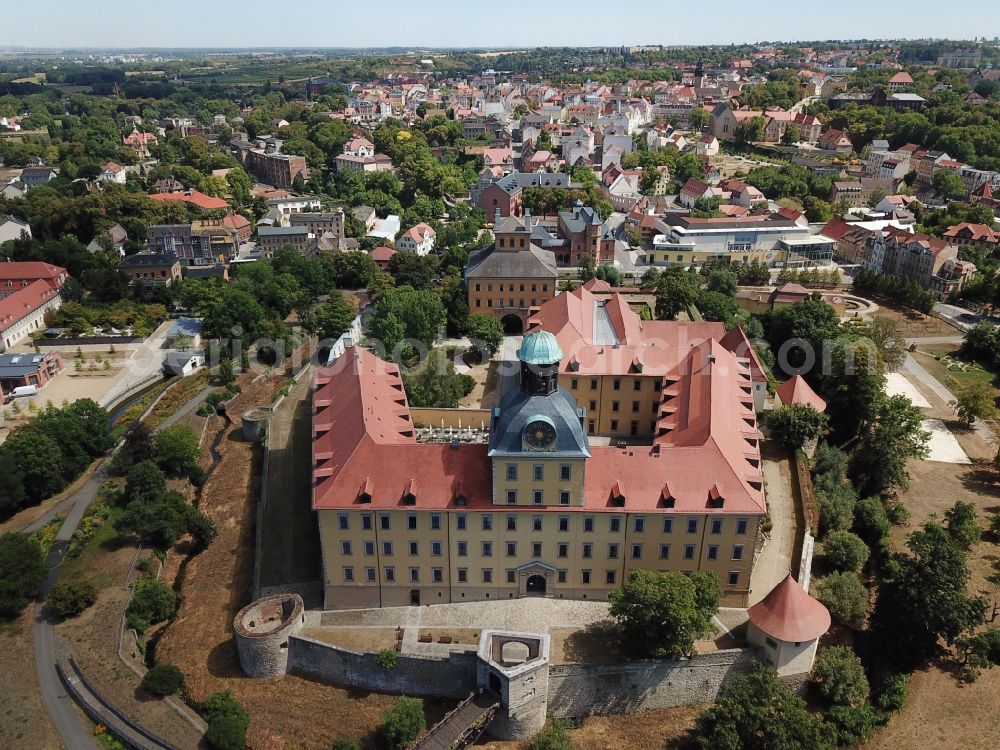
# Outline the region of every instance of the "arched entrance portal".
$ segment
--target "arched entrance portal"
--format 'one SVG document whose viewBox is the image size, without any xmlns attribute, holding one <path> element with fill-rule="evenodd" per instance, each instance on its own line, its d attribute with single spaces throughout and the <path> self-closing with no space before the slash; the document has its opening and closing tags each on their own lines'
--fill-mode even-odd
<svg viewBox="0 0 1000 750">
<path fill-rule="evenodd" d="M 520 316 L 513 314 L 509 314 L 500 319 L 506 335 L 519 335 L 523 333 L 524 324 Z"/>
<path fill-rule="evenodd" d="M 540 575 L 531 575 L 526 582 L 526 593 L 530 596 L 544 596 L 546 591 L 546 580 L 544 576 Z"/>
</svg>

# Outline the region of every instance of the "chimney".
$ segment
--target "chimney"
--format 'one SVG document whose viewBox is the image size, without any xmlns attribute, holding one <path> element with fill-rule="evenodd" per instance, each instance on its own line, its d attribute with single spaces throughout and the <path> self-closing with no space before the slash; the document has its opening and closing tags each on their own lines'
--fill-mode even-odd
<svg viewBox="0 0 1000 750">
<path fill-rule="evenodd" d="M 530 235 L 532 231 L 533 222 L 530 210 L 529 208 L 525 213 L 524 220 L 524 224 L 526 232 Z"/>
</svg>

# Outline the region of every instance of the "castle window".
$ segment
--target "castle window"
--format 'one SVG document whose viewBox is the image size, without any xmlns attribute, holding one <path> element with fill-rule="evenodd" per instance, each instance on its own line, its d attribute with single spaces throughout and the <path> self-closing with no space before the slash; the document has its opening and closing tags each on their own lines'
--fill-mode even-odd
<svg viewBox="0 0 1000 750">
<path fill-rule="evenodd" d="M 508 504 L 517 504 L 517 490 L 507 490 L 506 496 Z"/>
<path fill-rule="evenodd" d="M 669 559 L 670 548 L 670 544 L 660 544 L 660 550 L 659 555 L 660 559 Z"/>
<path fill-rule="evenodd" d="M 544 465 L 540 464 L 534 464 L 533 467 L 533 480 L 537 482 L 543 481 L 544 475 Z"/>
<path fill-rule="evenodd" d="M 560 481 L 569 481 L 571 477 L 571 466 L 567 464 L 562 464 L 564 465 L 560 465 Z"/>
<path fill-rule="evenodd" d="M 346 565 L 343 569 L 344 581 L 347 582 L 354 582 L 354 568 Z"/>
<path fill-rule="evenodd" d="M 393 546 L 391 541 L 383 541 L 383 556 L 392 556 L 393 552 Z"/>
<path fill-rule="evenodd" d="M 338 526 L 340 530 L 349 530 L 349 518 L 347 514 L 338 514 Z"/>
<path fill-rule="evenodd" d="M 738 585 L 739 579 L 739 571 L 730 571 L 728 574 L 727 585 L 734 586 Z"/>
<path fill-rule="evenodd" d="M 344 540 L 341 542 L 342 550 L 342 554 L 346 556 L 352 555 L 352 546 L 350 540 Z"/>
<path fill-rule="evenodd" d="M 690 544 L 684 546 L 684 559 L 689 560 L 694 558 L 695 546 Z"/>
<path fill-rule="evenodd" d="M 708 550 L 708 560 L 718 560 L 718 552 L 719 548 L 718 545 L 709 545 Z"/>
<path fill-rule="evenodd" d="M 460 568 L 457 570 L 458 580 L 459 583 L 468 583 L 468 568 Z"/>
<path fill-rule="evenodd" d="M 507 481 L 517 481 L 517 472 L 518 466 L 514 463 L 510 463 L 512 464 L 507 464 L 506 471 Z"/>
</svg>

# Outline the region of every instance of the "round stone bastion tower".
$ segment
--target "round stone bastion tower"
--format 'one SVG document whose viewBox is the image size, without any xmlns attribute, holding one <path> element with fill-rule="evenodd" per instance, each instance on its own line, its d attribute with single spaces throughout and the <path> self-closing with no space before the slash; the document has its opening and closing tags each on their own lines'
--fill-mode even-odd
<svg viewBox="0 0 1000 750">
<path fill-rule="evenodd" d="M 241 666 L 246 675 L 253 677 L 267 677 L 285 675 L 288 658 L 288 637 L 300 631 L 304 622 L 304 602 L 298 594 L 278 594 L 259 599 L 239 611 L 234 620 L 235 635 Z"/>
</svg>

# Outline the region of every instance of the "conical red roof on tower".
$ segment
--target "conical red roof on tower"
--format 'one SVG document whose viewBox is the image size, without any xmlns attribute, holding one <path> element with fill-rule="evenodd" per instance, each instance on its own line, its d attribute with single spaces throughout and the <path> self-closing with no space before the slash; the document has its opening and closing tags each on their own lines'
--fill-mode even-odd
<svg viewBox="0 0 1000 750">
<path fill-rule="evenodd" d="M 798 643 L 817 639 L 827 631 L 832 623 L 830 613 L 824 605 L 812 597 L 789 575 L 780 583 L 760 602 L 749 608 L 748 613 L 750 621 L 764 633 L 781 641 Z"/>
</svg>

